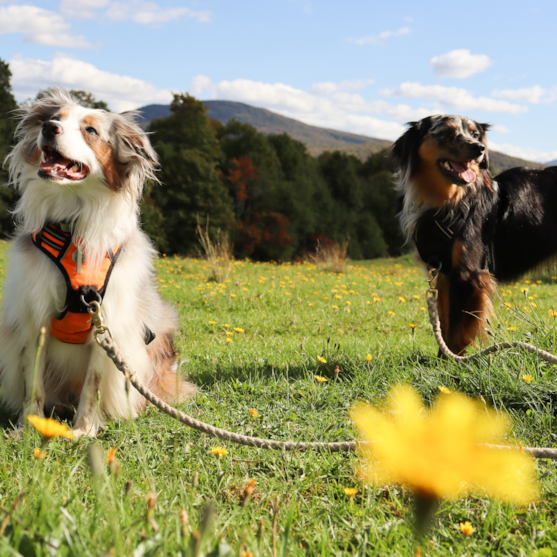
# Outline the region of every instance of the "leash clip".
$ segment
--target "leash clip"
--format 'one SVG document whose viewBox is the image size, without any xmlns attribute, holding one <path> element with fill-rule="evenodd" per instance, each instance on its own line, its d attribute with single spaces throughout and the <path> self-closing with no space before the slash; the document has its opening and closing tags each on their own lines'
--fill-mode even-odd
<svg viewBox="0 0 557 557">
<path fill-rule="evenodd" d="M 428 278 L 426 282 L 429 282 L 429 287 L 426 291 L 426 299 L 431 295 L 437 302 L 438 296 L 438 290 L 436 289 L 439 272 L 440 272 L 442 265 L 440 264 L 438 268 L 427 266 L 428 272 Z"/>
<path fill-rule="evenodd" d="M 104 319 L 102 314 L 101 307 L 98 301 L 92 301 L 87 309 L 88 313 L 92 316 L 89 322 L 93 322 L 92 323 L 96 330 L 95 330 L 94 334 L 96 342 L 100 345 L 101 344 L 101 340 L 100 336 L 106 333 L 112 339 L 112 335 L 111 331 L 109 327 L 104 325 Z"/>
</svg>

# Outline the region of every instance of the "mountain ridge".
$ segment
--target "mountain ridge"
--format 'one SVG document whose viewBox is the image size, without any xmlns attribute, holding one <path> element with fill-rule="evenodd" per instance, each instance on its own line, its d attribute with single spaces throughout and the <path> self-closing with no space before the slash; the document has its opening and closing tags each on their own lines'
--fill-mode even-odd
<svg viewBox="0 0 557 557">
<path fill-rule="evenodd" d="M 253 126 L 261 133 L 268 134 L 275 134 L 286 133 L 293 138 L 305 144 L 308 152 L 315 157 L 325 151 L 337 150 L 354 155 L 363 160 L 371 154 L 392 146 L 392 141 L 326 128 L 309 125 L 294 119 L 283 116 L 269 110 L 234 101 L 215 101 L 201 101 L 206 105 L 208 116 L 225 124 L 234 119 Z M 495 174 L 516 166 L 527 166 L 533 168 L 543 168 L 547 165 L 511 156 L 490 150 L 490 166 Z M 152 120 L 171 116 L 170 105 L 162 105 L 154 104 L 142 107 L 137 110 L 145 120 L 140 125 L 146 129 Z"/>
</svg>

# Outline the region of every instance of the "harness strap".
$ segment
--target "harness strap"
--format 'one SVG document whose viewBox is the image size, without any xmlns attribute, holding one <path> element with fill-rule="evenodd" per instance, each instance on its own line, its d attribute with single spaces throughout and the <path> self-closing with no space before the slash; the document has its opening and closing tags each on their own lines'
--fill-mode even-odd
<svg viewBox="0 0 557 557">
<path fill-rule="evenodd" d="M 32 240 L 35 246 L 55 263 L 64 278 L 66 286 L 66 297 L 63 312 L 51 321 L 50 334 L 63 342 L 74 344 L 82 344 L 86 342 L 92 329 L 87 308 L 92 301 L 102 302 L 112 271 L 120 253 L 121 245 L 117 246 L 114 251 L 109 250 L 98 268 L 89 268 L 86 262 L 83 262 L 80 248 L 74 243 L 71 232 L 65 232 L 61 226 L 49 223 L 40 231 L 33 234 Z"/>
</svg>

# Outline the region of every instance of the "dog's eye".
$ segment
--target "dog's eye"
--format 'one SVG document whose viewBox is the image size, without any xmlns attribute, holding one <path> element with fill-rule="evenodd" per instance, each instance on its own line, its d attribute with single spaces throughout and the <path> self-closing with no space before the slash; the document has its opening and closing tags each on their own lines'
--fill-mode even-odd
<svg viewBox="0 0 557 557">
<path fill-rule="evenodd" d="M 95 135 L 99 135 L 97 130 L 93 127 L 89 126 L 90 127 L 85 128 L 85 131 L 90 134 Z"/>
<path fill-rule="evenodd" d="M 55 115 L 50 118 L 51 121 L 60 121 L 60 120 L 59 116 Z"/>
<path fill-rule="evenodd" d="M 471 132 L 472 137 L 476 139 L 479 139 L 480 137 L 480 133 L 478 131 L 475 131 Z"/>
</svg>

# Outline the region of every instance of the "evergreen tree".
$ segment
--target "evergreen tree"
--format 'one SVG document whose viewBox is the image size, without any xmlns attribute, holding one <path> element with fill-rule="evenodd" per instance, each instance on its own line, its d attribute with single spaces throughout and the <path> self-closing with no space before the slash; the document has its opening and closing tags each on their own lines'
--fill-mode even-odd
<svg viewBox="0 0 557 557">
<path fill-rule="evenodd" d="M 12 75 L 8 64 L 0 59 L 0 167 L 11 148 L 16 125 L 13 112 L 17 108 L 17 104 L 11 90 L 11 85 L 10 81 Z M 6 171 L 0 168 L 0 236 L 5 237 L 9 235 L 13 230 L 13 220 L 9 211 L 16 199 L 16 195 L 13 189 L 5 187 L 9 176 Z"/>
<path fill-rule="evenodd" d="M 71 96 L 81 105 L 88 108 L 101 109 L 106 111 L 110 111 L 107 103 L 101 100 L 96 100 L 92 93 L 80 90 L 69 90 Z"/>
<path fill-rule="evenodd" d="M 151 195 L 152 202 L 150 210 L 158 209 L 164 220 L 165 239 L 158 238 L 160 248 L 170 253 L 191 254 L 196 253 L 198 244 L 195 233 L 198 217 L 203 223 L 208 215 L 210 222 L 210 232 L 215 232 L 217 228 L 227 229 L 233 222 L 232 199 L 219 177 L 217 166 L 221 157 L 221 152 L 214 128 L 206 115 L 206 107 L 199 101 L 189 95 L 176 94 L 171 105 L 172 116 L 152 121 L 150 129 L 152 142 L 160 157 L 161 171 L 159 176 L 163 185 L 154 189 Z"/>
</svg>

